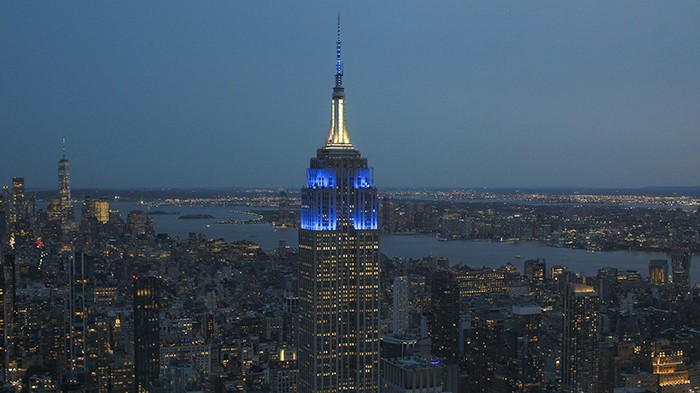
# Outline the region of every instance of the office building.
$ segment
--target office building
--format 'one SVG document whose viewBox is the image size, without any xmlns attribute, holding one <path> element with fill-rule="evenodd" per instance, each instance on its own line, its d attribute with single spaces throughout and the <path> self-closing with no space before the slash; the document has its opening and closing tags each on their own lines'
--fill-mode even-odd
<svg viewBox="0 0 700 393">
<path fill-rule="evenodd" d="M 68 267 L 69 298 L 65 305 L 68 316 L 68 331 L 64 358 L 65 362 L 63 380 L 70 380 L 76 383 L 93 383 L 91 375 L 95 368 L 95 358 L 90 356 L 90 351 L 94 352 L 95 348 L 89 341 L 88 332 L 93 331 L 94 327 L 90 325 L 90 319 L 92 315 L 94 306 L 92 288 L 93 287 L 90 272 L 95 259 L 80 252 L 70 257 L 70 263 Z"/>
<path fill-rule="evenodd" d="M 486 267 L 478 268 L 467 268 L 457 272 L 456 279 L 459 284 L 459 297 L 466 298 L 472 295 L 479 294 L 502 294 L 507 292 L 509 287 L 516 285 L 520 280 L 520 275 L 517 269 L 511 264 L 507 264 L 495 269 Z"/>
<path fill-rule="evenodd" d="M 90 219 L 94 219 L 98 222 L 102 224 L 106 224 L 109 220 L 109 201 L 105 199 L 96 199 L 86 196 L 83 203 L 82 216 L 82 221 L 85 222 L 89 221 Z"/>
<path fill-rule="evenodd" d="M 382 386 L 380 391 L 383 393 L 439 393 L 443 391 L 444 382 L 445 366 L 438 360 L 433 361 L 417 358 L 386 358 L 382 360 Z"/>
<path fill-rule="evenodd" d="M 270 393 L 293 393 L 297 392 L 298 371 L 297 362 L 297 354 L 295 348 L 280 348 L 277 359 L 270 362 L 269 373 L 270 371 Z"/>
<path fill-rule="evenodd" d="M 27 217 L 27 211 L 25 189 L 25 182 L 23 177 L 13 177 L 12 184 L 12 205 L 10 210 L 9 219 L 10 231 L 14 234 L 24 231 L 28 228 Z"/>
<path fill-rule="evenodd" d="M 6 356 L 6 312 L 5 301 L 6 296 L 4 266 L 5 258 L 0 245 L 0 336 L 0 386 L 7 382 L 6 375 L 7 370 L 6 365 L 7 361 Z"/>
<path fill-rule="evenodd" d="M 598 384 L 598 375 L 599 329 L 598 324 L 600 300 L 593 288 L 588 285 L 569 283 L 564 298 L 564 318 L 561 367 L 562 381 L 562 391 L 573 393 L 592 393 L 597 392 Z"/>
<path fill-rule="evenodd" d="M 409 284 L 407 276 L 396 276 L 393 281 L 392 318 L 392 330 L 395 335 L 403 335 L 408 328 L 409 322 L 409 288 L 408 290 Z"/>
<path fill-rule="evenodd" d="M 7 245 L 7 238 L 9 230 L 8 222 L 10 211 L 10 198 L 9 187 L 3 184 L 2 190 L 2 194 L 0 194 L 0 244 Z"/>
<path fill-rule="evenodd" d="M 159 335 L 160 329 L 159 307 L 160 277 L 153 275 L 147 276 L 133 276 L 134 326 L 134 354 L 135 382 L 136 392 L 151 392 L 157 386 L 160 372 L 160 339 Z"/>
<path fill-rule="evenodd" d="M 299 288 L 299 346 L 298 350 L 299 378 L 298 390 L 302 393 L 317 392 L 377 392 L 379 383 L 379 245 L 377 200 L 372 171 L 350 140 L 346 125 L 340 33 L 338 28 L 336 72 L 332 98 L 330 132 L 324 146 L 318 149 L 316 157 L 312 158 L 307 173 L 307 186 L 302 189 L 301 220 L 299 234 L 299 255 L 300 265 Z"/>
<path fill-rule="evenodd" d="M 546 264 L 544 259 L 540 258 L 533 260 L 526 260 L 524 264 L 525 275 L 526 275 L 532 285 L 539 285 L 544 283 L 546 276 Z"/>
<path fill-rule="evenodd" d="M 501 310 L 482 308 L 473 312 L 470 328 L 467 331 L 466 336 L 465 361 L 470 383 L 470 392 L 485 393 L 498 388 L 505 379 L 505 346 L 506 320 Z"/>
<path fill-rule="evenodd" d="M 454 273 L 449 271 L 440 270 L 433 273 L 430 277 L 431 305 L 432 318 L 430 324 L 431 354 L 446 359 L 456 359 L 459 347 L 458 343 L 459 331 L 459 287 Z"/>
<path fill-rule="evenodd" d="M 674 287 L 680 292 L 687 292 L 690 287 L 690 276 L 691 254 L 688 249 L 678 248 L 672 250 L 671 254 L 672 276 Z"/>
<path fill-rule="evenodd" d="M 3 322 L 2 329 L 3 336 L 0 345 L 2 349 L 3 380 L 9 381 L 11 377 L 10 368 L 11 364 L 16 364 L 17 352 L 17 342 L 15 338 L 17 331 L 17 269 L 15 255 L 11 252 L 3 252 L 0 274 L 2 283 L 2 318 Z"/>
<path fill-rule="evenodd" d="M 66 158 L 65 139 L 63 141 L 62 158 L 58 163 L 58 183 L 60 211 L 60 220 L 62 225 L 65 225 L 73 216 L 72 203 L 70 185 L 70 161 Z"/>
<path fill-rule="evenodd" d="M 655 286 L 665 286 L 668 282 L 668 261 L 663 259 L 659 259 L 655 260 L 651 260 L 649 266 L 649 281 L 650 285 Z"/>
<path fill-rule="evenodd" d="M 534 305 L 527 305 L 523 306 L 512 306 L 512 326 L 506 333 L 507 340 L 506 344 L 509 367 L 508 380 L 511 384 L 512 391 L 536 391 L 541 388 L 544 380 L 544 359 L 540 341 L 543 334 L 541 307 Z"/>
</svg>

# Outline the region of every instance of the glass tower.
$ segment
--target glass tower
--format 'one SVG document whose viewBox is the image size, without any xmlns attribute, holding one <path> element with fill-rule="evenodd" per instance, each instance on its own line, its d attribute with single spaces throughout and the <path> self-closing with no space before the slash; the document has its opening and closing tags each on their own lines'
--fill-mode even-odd
<svg viewBox="0 0 700 393">
<path fill-rule="evenodd" d="M 58 163 L 58 186 L 59 190 L 60 212 L 61 223 L 65 225 L 72 216 L 72 203 L 70 185 L 70 161 L 66 158 L 65 145 L 65 138 L 63 141 L 63 153 L 62 158 Z"/>
<path fill-rule="evenodd" d="M 332 98 L 330 131 L 325 144 L 311 160 L 306 185 L 302 190 L 301 223 L 299 234 L 300 269 L 299 288 L 299 376 L 298 389 L 299 393 L 322 392 L 379 392 L 379 243 L 376 190 L 371 169 L 351 142 L 347 132 L 344 109 L 345 94 L 342 84 L 342 72 L 340 28 L 338 29 L 336 72 Z"/>
</svg>

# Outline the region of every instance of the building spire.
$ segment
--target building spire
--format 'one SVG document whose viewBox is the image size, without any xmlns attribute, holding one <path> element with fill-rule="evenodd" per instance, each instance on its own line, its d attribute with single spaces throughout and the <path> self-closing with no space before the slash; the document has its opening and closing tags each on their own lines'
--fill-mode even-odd
<svg viewBox="0 0 700 393">
<path fill-rule="evenodd" d="M 345 99 L 344 87 L 342 86 L 343 66 L 341 55 L 340 17 L 338 13 L 338 35 L 336 45 L 336 64 L 335 85 L 333 89 L 332 101 L 331 122 L 328 138 L 324 148 L 336 150 L 340 149 L 356 151 L 350 140 L 347 130 L 345 115 L 344 99 Z"/>
<path fill-rule="evenodd" d="M 65 160 L 66 158 L 66 142 L 65 138 L 62 138 L 62 159 Z"/>
<path fill-rule="evenodd" d="M 340 13 L 338 13 L 337 31 L 336 54 L 336 67 L 335 82 L 336 82 L 335 86 L 338 87 L 342 86 L 343 66 L 341 55 L 341 38 L 340 17 Z"/>
</svg>

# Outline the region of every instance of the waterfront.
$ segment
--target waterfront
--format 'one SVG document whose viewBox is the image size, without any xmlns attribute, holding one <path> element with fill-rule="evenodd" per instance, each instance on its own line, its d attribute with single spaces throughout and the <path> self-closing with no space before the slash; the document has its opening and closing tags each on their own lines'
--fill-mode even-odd
<svg viewBox="0 0 700 393">
<path fill-rule="evenodd" d="M 640 251 L 615 251 L 597 252 L 575 249 L 550 247 L 540 241 L 498 242 L 459 240 L 446 242 L 438 241 L 434 235 L 383 235 L 381 239 L 381 252 L 390 257 L 395 257 L 419 259 L 426 256 L 447 257 L 451 264 L 497 267 L 509 262 L 522 271 L 524 261 L 528 259 L 545 258 L 548 267 L 555 265 L 563 265 L 573 271 L 592 276 L 602 267 L 614 267 L 620 270 L 636 270 L 647 276 L 649 261 L 653 259 L 669 259 L 668 255 L 662 252 Z M 261 209 L 236 206 L 176 206 L 164 205 L 155 207 L 127 202 L 113 202 L 111 208 L 119 209 L 124 220 L 128 211 L 138 209 L 146 211 L 161 211 L 171 214 L 151 214 L 157 233 L 167 233 L 171 236 L 185 238 L 191 232 L 202 233 L 208 238 L 222 238 L 228 241 L 239 240 L 248 240 L 258 243 L 265 249 L 276 248 L 282 240 L 292 247 L 296 247 L 298 239 L 297 230 L 293 228 L 277 228 L 267 224 L 219 224 L 215 222 L 239 217 L 234 211 L 257 210 Z M 206 219 L 177 219 L 182 214 L 206 214 L 214 217 Z M 693 282 L 700 282 L 700 270 L 695 264 L 691 264 L 691 277 Z"/>
</svg>

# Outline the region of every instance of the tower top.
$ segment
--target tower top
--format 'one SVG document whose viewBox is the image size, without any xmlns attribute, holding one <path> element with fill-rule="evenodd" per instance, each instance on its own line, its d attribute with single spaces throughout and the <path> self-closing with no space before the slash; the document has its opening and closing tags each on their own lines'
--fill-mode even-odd
<svg viewBox="0 0 700 393">
<path fill-rule="evenodd" d="M 342 151 L 350 152 L 353 154 L 358 154 L 350 140 L 347 130 L 345 116 L 344 97 L 345 99 L 344 87 L 342 86 L 343 66 L 341 54 L 341 41 L 340 18 L 340 13 L 338 13 L 337 37 L 336 46 L 336 62 L 335 85 L 333 89 L 331 117 L 331 124 L 327 140 L 322 150 L 326 151 L 331 150 L 335 152 Z"/>
<path fill-rule="evenodd" d="M 66 142 L 65 138 L 62 138 L 62 160 L 66 160 Z"/>
<path fill-rule="evenodd" d="M 343 65 L 341 55 L 341 38 L 340 17 L 340 13 L 338 13 L 337 26 L 337 31 L 336 54 L 336 63 L 335 86 L 337 87 L 342 87 Z"/>
</svg>

